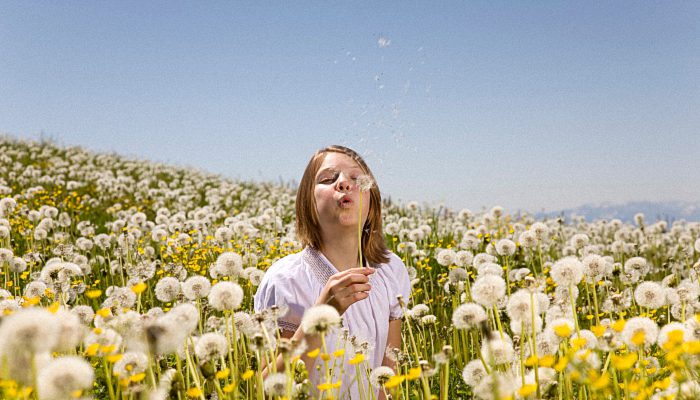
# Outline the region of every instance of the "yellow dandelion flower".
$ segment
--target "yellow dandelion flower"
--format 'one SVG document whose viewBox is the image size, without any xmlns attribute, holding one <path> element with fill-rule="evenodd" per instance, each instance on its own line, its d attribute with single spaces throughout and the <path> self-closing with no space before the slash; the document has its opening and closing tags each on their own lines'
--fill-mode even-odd
<svg viewBox="0 0 700 400">
<path fill-rule="evenodd" d="M 605 333 L 606 327 L 598 325 L 594 326 L 593 325 L 590 329 L 594 334 L 595 336 L 599 338 L 600 337 Z"/>
<path fill-rule="evenodd" d="M 564 338 L 566 338 L 570 336 L 572 332 L 572 329 L 567 324 L 563 324 L 554 327 L 554 331 L 557 336 Z"/>
<path fill-rule="evenodd" d="M 113 355 L 109 355 L 105 358 L 111 363 L 115 363 L 121 359 L 123 355 L 121 354 L 111 354 Z"/>
<path fill-rule="evenodd" d="M 128 379 L 132 382 L 139 382 L 145 379 L 146 375 L 145 373 L 141 373 L 133 375 Z"/>
<path fill-rule="evenodd" d="M 610 383 L 610 379 L 608 374 L 602 374 L 601 376 L 596 379 L 592 382 L 592 387 L 596 390 L 600 390 L 604 389 L 608 387 Z"/>
<path fill-rule="evenodd" d="M 612 328 L 617 332 L 622 332 L 626 323 L 627 322 L 623 319 L 618 320 L 612 324 Z"/>
<path fill-rule="evenodd" d="M 422 371 L 420 367 L 416 367 L 409 369 L 409 371 L 405 376 L 407 380 L 414 380 L 420 378 L 421 374 Z"/>
<path fill-rule="evenodd" d="M 355 365 L 360 363 L 364 361 L 365 359 L 365 358 L 364 354 L 360 353 L 357 353 L 353 358 L 348 361 L 349 364 L 351 365 Z"/>
<path fill-rule="evenodd" d="M 539 365 L 543 367 L 552 367 L 552 365 L 554 365 L 555 360 L 554 356 L 550 355 L 545 355 L 539 359 Z"/>
<path fill-rule="evenodd" d="M 391 389 L 401 384 L 405 380 L 405 376 L 401 375 L 395 375 L 390 377 L 387 381 L 384 386 L 388 389 Z"/>
<path fill-rule="evenodd" d="M 228 377 L 230 372 L 230 369 L 228 368 L 225 369 L 220 371 L 217 371 L 215 375 L 217 379 L 224 379 Z"/>
<path fill-rule="evenodd" d="M 202 390 L 196 387 L 194 387 L 189 389 L 188 389 L 186 393 L 188 397 L 192 397 L 193 398 L 198 397 L 202 395 Z"/>
<path fill-rule="evenodd" d="M 111 315 L 111 310 L 108 308 L 103 308 L 96 311 L 96 314 L 104 318 L 104 317 Z"/>
<path fill-rule="evenodd" d="M 307 356 L 312 359 L 317 357 L 320 353 L 320 348 L 317 348 L 307 353 Z"/>
<path fill-rule="evenodd" d="M 632 368 L 636 361 L 638 357 L 636 353 L 628 353 L 624 355 L 613 355 L 611 359 L 613 367 L 618 370 L 623 371 Z"/>
<path fill-rule="evenodd" d="M 49 312 L 54 313 L 55 313 L 58 311 L 60 304 L 59 302 L 54 302 L 47 308 Z"/>
<path fill-rule="evenodd" d="M 644 331 L 640 330 L 633 334 L 633 335 L 631 339 L 632 343 L 636 345 L 636 346 L 640 346 L 644 344 L 646 335 Z"/>
<path fill-rule="evenodd" d="M 532 367 L 536 365 L 537 365 L 538 359 L 535 355 L 528 357 L 525 361 L 525 366 Z"/>
<path fill-rule="evenodd" d="M 527 384 L 523 386 L 516 392 L 521 396 L 524 397 L 530 396 L 529 395 L 536 391 L 537 387 L 537 385 L 533 384 Z"/>
<path fill-rule="evenodd" d="M 563 371 L 566 367 L 568 363 L 568 359 L 565 357 L 561 357 L 554 367 L 554 369 L 558 372 L 559 372 Z"/>
<path fill-rule="evenodd" d="M 147 287 L 147 284 L 143 282 L 141 282 L 131 287 L 131 289 L 134 293 L 139 294 L 143 292 Z"/>
<path fill-rule="evenodd" d="M 333 356 L 337 358 L 338 358 L 344 355 L 345 351 L 345 349 L 339 349 L 334 352 L 333 351 Z"/>
<path fill-rule="evenodd" d="M 243 380 L 247 380 L 251 378 L 254 374 L 254 371 L 250 370 L 246 370 L 241 376 L 241 377 Z"/>
<path fill-rule="evenodd" d="M 94 299 L 99 297 L 102 293 L 102 291 L 98 289 L 93 289 L 95 290 L 90 290 L 85 292 L 86 297 L 87 297 L 90 299 Z"/>
</svg>

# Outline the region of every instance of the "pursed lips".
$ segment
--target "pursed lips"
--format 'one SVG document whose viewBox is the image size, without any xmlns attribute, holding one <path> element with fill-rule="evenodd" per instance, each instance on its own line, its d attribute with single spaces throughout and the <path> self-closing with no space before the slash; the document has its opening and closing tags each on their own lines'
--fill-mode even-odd
<svg viewBox="0 0 700 400">
<path fill-rule="evenodd" d="M 340 198 L 337 201 L 338 206 L 342 208 L 350 208 L 352 205 L 353 201 L 348 194 L 344 195 Z"/>
</svg>

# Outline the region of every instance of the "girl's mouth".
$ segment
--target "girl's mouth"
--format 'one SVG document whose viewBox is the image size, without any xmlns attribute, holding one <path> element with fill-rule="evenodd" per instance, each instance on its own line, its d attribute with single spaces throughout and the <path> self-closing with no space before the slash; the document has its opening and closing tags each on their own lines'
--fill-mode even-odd
<svg viewBox="0 0 700 400">
<path fill-rule="evenodd" d="M 353 203 L 352 199 L 349 196 L 345 195 L 338 200 L 338 206 L 341 208 L 351 208 Z"/>
</svg>

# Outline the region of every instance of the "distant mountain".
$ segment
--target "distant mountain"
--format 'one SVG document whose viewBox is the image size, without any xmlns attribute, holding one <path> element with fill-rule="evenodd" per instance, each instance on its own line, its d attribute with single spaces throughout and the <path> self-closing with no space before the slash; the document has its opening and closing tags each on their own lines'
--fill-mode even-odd
<svg viewBox="0 0 700 400">
<path fill-rule="evenodd" d="M 587 221 L 592 221 L 598 219 L 606 219 L 608 220 L 616 218 L 626 222 L 634 222 L 634 215 L 641 212 L 645 215 L 645 220 L 650 223 L 660 220 L 664 220 L 670 222 L 677 220 L 683 219 L 687 221 L 700 221 L 700 202 L 671 201 L 667 202 L 634 201 L 622 204 L 603 203 L 597 204 L 586 204 L 578 207 L 556 211 L 536 213 L 537 218 L 565 216 L 567 218 L 576 215 L 585 217 Z"/>
</svg>

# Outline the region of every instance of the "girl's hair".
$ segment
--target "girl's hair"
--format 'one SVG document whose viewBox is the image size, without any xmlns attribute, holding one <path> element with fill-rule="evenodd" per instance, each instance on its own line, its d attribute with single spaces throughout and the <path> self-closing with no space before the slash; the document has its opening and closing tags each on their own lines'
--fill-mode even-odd
<svg viewBox="0 0 700 400">
<path fill-rule="evenodd" d="M 373 175 L 368 166 L 358 153 L 344 146 L 332 145 L 316 152 L 311 158 L 307 165 L 298 188 L 296 199 L 296 232 L 299 239 L 304 246 L 311 246 L 317 249 L 321 249 L 322 241 L 314 193 L 316 175 L 322 164 L 327 153 L 332 152 L 345 154 L 357 162 L 364 174 L 369 175 L 375 183 L 370 189 L 370 197 L 368 217 L 362 233 L 362 254 L 370 264 L 380 264 L 389 262 L 388 252 L 382 229 L 381 202 L 381 195 Z"/>
</svg>

